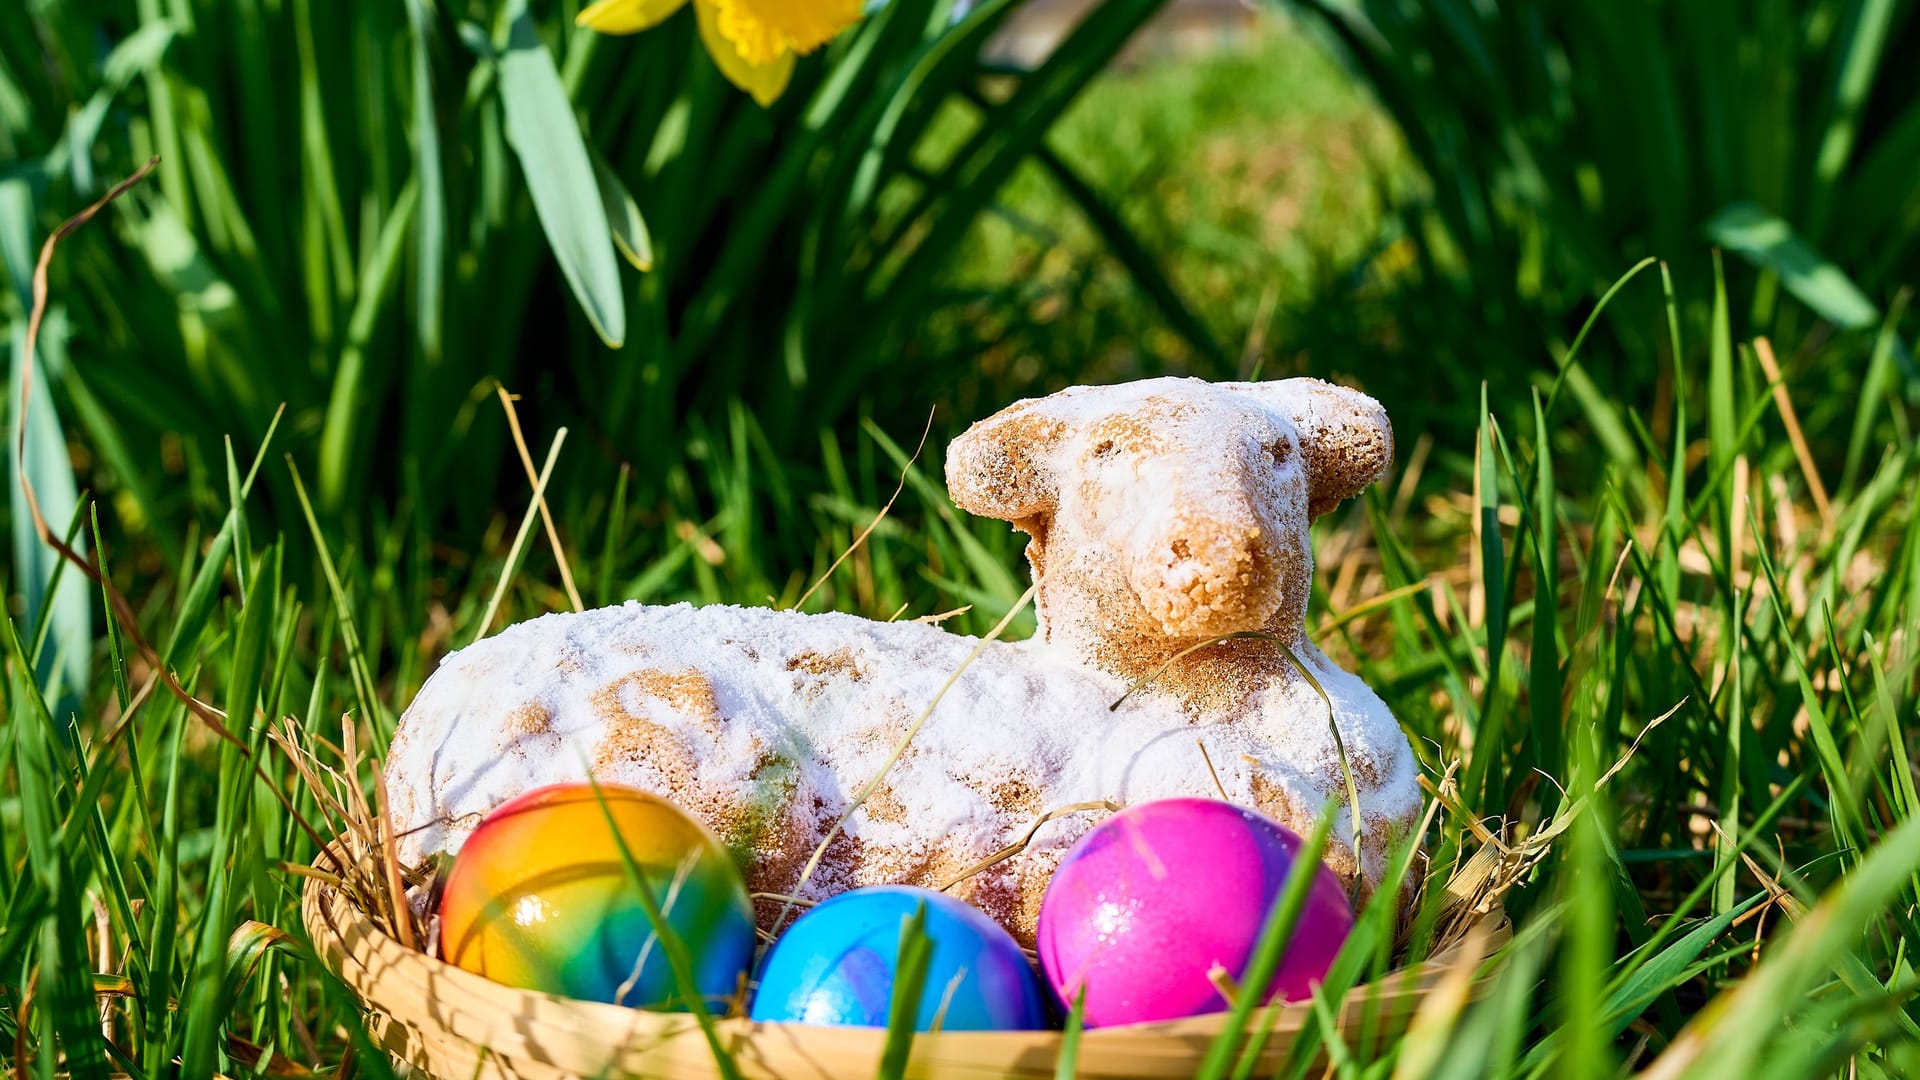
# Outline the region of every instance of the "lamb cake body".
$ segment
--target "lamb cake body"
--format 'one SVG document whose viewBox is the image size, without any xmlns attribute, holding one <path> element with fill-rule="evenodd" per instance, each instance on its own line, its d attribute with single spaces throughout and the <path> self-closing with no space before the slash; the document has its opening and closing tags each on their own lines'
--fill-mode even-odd
<svg viewBox="0 0 1920 1080">
<path fill-rule="evenodd" d="M 958 506 L 1028 532 L 1040 631 L 1029 641 L 991 643 L 960 677 L 866 803 L 850 815 L 810 880 L 799 882 L 805 862 L 978 640 L 919 623 L 722 606 L 621 606 L 535 618 L 447 657 L 401 719 L 385 775 L 407 863 L 455 850 L 488 809 L 536 786 L 593 777 L 662 794 L 703 820 L 743 857 L 751 890 L 818 900 L 862 884 L 903 883 L 938 888 L 1022 836 L 1041 813 L 1073 803 L 1226 794 L 1303 833 L 1345 785 L 1324 701 L 1269 640 L 1241 637 L 1196 650 L 1110 712 L 1129 685 L 1187 647 L 1229 633 L 1260 630 L 1288 641 L 1331 699 L 1365 822 L 1357 854 L 1344 810 L 1326 861 L 1345 880 L 1378 881 L 1392 836 L 1405 836 L 1421 808 L 1415 759 L 1404 735 L 1379 697 L 1304 639 L 1303 623 L 1313 572 L 1308 523 L 1377 479 L 1392 460 L 1392 431 L 1383 410 L 1367 395 L 1310 379 L 1232 385 L 1171 378 L 1069 390 L 1011 406 L 958 437 L 947 455 L 947 484 Z M 1070 813 L 1041 827 L 1027 850 L 951 888 L 1031 943 L 1044 886 L 1062 853 L 1104 814 Z"/>
</svg>

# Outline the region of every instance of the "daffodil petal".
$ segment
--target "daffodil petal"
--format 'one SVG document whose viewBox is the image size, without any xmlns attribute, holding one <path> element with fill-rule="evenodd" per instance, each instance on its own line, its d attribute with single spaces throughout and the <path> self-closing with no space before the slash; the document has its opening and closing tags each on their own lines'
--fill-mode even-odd
<svg viewBox="0 0 1920 1080">
<path fill-rule="evenodd" d="M 577 15 L 575 25 L 605 34 L 632 34 L 648 29 L 665 20 L 685 4 L 688 0 L 598 0 Z"/>
<path fill-rule="evenodd" d="M 731 0 L 716 0 L 713 4 L 716 14 L 715 23 L 718 33 L 729 41 L 748 64 L 771 64 L 789 50 L 786 40 L 775 27 L 755 18 L 751 12 L 744 12 Z"/>
<path fill-rule="evenodd" d="M 721 9 L 720 29 L 740 46 L 744 55 L 758 59 L 765 42 L 776 43 L 781 49 L 803 54 L 813 51 L 859 20 L 863 10 L 862 0 L 711 0 Z"/>
<path fill-rule="evenodd" d="M 782 51 L 768 63 L 751 63 L 743 56 L 735 43 L 719 30 L 717 6 L 705 0 L 695 4 L 701 36 L 717 67 L 728 80 L 741 89 L 746 91 L 763 107 L 771 105 L 784 91 L 792 75 L 797 57 L 790 51 Z"/>
</svg>

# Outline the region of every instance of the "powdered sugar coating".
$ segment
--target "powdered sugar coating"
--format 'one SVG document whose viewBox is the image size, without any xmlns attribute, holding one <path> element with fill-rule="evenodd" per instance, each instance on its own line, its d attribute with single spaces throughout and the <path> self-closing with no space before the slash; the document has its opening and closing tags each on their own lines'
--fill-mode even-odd
<svg viewBox="0 0 1920 1080">
<path fill-rule="evenodd" d="M 1313 570 L 1307 520 L 1373 480 L 1391 457 L 1391 430 L 1371 398 L 1312 380 L 1237 385 L 1166 379 L 1072 391 L 1009 408 L 958 439 L 949 454 L 948 485 L 964 509 L 1008 518 L 1035 537 L 1028 554 L 1040 579 L 1041 632 L 1031 641 L 990 644 L 947 695 L 870 800 L 852 815 L 801 896 L 816 900 L 861 884 L 941 885 L 1020 836 L 1043 811 L 1075 802 L 1216 795 L 1209 756 L 1227 795 L 1302 831 L 1344 788 L 1325 703 L 1268 640 L 1239 639 L 1208 647 L 1175 664 L 1151 687 L 1109 711 L 1131 681 L 1187 646 L 1218 634 L 1257 629 L 1289 642 L 1331 698 L 1359 790 L 1367 832 L 1358 861 L 1344 813 L 1328 865 L 1342 875 L 1378 879 L 1390 831 L 1406 829 L 1420 810 L 1416 765 L 1404 735 L 1377 695 L 1306 642 L 1300 628 Z M 386 776 L 407 862 L 456 848 L 486 810 L 532 787 L 587 776 L 657 792 L 688 808 L 744 855 L 754 891 L 790 893 L 812 851 L 978 641 L 926 625 L 743 608 L 629 605 L 534 619 L 448 657 L 407 711 L 392 748 Z M 1041 892 L 1059 855 L 1102 815 L 1084 812 L 1044 825 L 1028 851 L 953 888 L 1031 942 Z"/>
</svg>

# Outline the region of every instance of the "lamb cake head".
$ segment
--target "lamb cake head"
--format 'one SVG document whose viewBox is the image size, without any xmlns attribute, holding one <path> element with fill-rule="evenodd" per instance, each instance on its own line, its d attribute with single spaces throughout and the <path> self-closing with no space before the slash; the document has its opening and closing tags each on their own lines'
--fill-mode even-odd
<svg viewBox="0 0 1920 1080">
<path fill-rule="evenodd" d="M 1199 641 L 1262 630 L 1300 647 L 1313 572 L 1308 523 L 1376 480 L 1392 460 L 1392 428 L 1377 401 L 1357 392 L 1308 378 L 1268 383 L 1211 384 L 1197 380 L 1157 379 L 1116 386 L 1078 387 L 1012 406 L 966 431 L 949 449 L 946 478 L 956 504 L 972 513 L 1009 521 L 1031 537 L 1027 552 L 1035 578 L 1042 637 L 1072 650 L 1083 662 L 1127 679 L 1141 676 Z M 1243 691 L 1285 661 L 1269 641 L 1226 643 L 1168 676 L 1193 706 Z"/>
<path fill-rule="evenodd" d="M 1343 809 L 1326 860 L 1336 874 L 1370 888 L 1421 810 L 1416 764 L 1407 740 L 1378 696 L 1307 641 L 1303 622 L 1313 576 L 1308 523 L 1377 479 L 1392 461 L 1392 429 L 1381 407 L 1363 394 L 1312 379 L 1236 384 L 1160 378 L 1115 386 L 1078 387 L 1014 405 L 968 429 L 948 450 L 947 483 L 957 505 L 1024 530 L 1037 589 L 1038 633 L 1028 641 L 981 643 L 932 625 L 752 608 L 628 605 L 536 618 L 448 656 L 400 720 L 385 774 L 406 862 L 456 850 L 487 810 L 535 786 L 592 777 L 665 795 L 706 823 L 736 852 L 754 892 L 818 900 L 861 884 L 902 883 L 945 889 L 983 908 L 1029 944 L 1051 868 L 1102 812 L 1081 811 L 1048 820 L 1022 852 L 981 871 L 977 867 L 1059 807 L 1223 794 L 1304 833 L 1347 784 L 1327 711 L 1330 703 L 1360 801 L 1361 836 Z M 1305 680 L 1273 639 L 1286 643 L 1319 685 Z M 1108 708 L 1147 673 L 1156 677 L 1114 709 Z M 884 771 L 870 798 L 853 807 L 854 796 Z M 802 870 L 839 821 L 812 874 Z M 885 767 L 936 696 L 924 724 Z"/>
</svg>

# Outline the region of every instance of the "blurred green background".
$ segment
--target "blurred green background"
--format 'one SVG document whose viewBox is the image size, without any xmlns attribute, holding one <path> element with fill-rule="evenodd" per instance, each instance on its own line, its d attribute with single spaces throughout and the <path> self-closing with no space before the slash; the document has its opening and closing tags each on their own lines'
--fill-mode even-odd
<svg viewBox="0 0 1920 1080">
<path fill-rule="evenodd" d="M 1383 485 L 1323 526 L 1312 626 L 1387 696 L 1433 775 L 1460 760 L 1463 787 L 1429 847 L 1459 855 L 1472 818 L 1507 819 L 1512 840 L 1585 816 L 1509 904 L 1529 922 L 1500 998 L 1447 1019 L 1407 1075 L 1616 1075 L 1672 1049 L 1695 1074 L 1736 1076 L 1790 1026 L 1804 1035 L 1775 1075 L 1910 1075 L 1920 1029 L 1911 959 L 1920 862 L 1907 734 L 1920 698 L 1920 462 L 1909 293 L 1920 269 L 1920 6 L 1910 0 L 1303 0 L 1282 4 L 893 0 L 801 65 L 784 96 L 764 110 L 721 78 L 700 46 L 692 11 L 629 39 L 575 29 L 573 0 L 14 0 L 0 5 L 0 249 L 12 387 L 7 430 L 54 529 L 106 545 L 106 570 L 184 685 L 330 734 L 344 710 L 376 749 L 439 656 L 508 620 L 570 606 L 550 544 L 523 523 L 530 486 L 495 391 L 512 391 L 535 466 L 567 428 L 546 492 L 582 601 L 796 603 L 907 479 L 900 503 L 804 606 L 893 618 L 969 608 L 946 625 L 982 632 L 1024 587 L 1015 537 L 953 510 L 940 486 L 939 448 L 972 419 L 1066 384 L 1165 375 L 1338 378 L 1380 397 L 1395 421 L 1400 461 Z M 268 790 L 297 788 L 283 762 L 251 775 L 166 694 L 130 695 L 156 672 L 76 572 L 61 576 L 11 484 L 9 721 L 0 745 L 0 1031 L 101 1069 L 119 1046 L 88 1043 L 84 981 L 32 1025 L 19 1021 L 23 971 L 105 970 L 69 932 L 104 897 L 141 989 L 115 1071 L 205 1075 L 251 1045 L 290 1053 L 301 1022 L 352 1014 L 308 959 L 273 956 L 250 982 L 223 950 L 242 917 L 290 926 L 292 890 L 273 867 L 313 854 Z M 1758 997 L 1732 998 L 1773 926 L 1744 913 L 1816 903 L 1826 888 L 1864 939 L 1817 940 Z M 46 233 L 155 154 L 156 173 L 58 248 L 37 356 L 24 355 L 33 264 Z M 1601 799 L 1598 773 L 1646 735 L 1646 747 Z M 300 1060 L 335 1069 L 351 1024 Z M 1398 1044 L 1343 1076 L 1401 1069 Z M 1679 1034 L 1719 994 L 1718 1027 Z M 32 412 L 19 408 L 27 365 L 38 364 Z"/>
<path fill-rule="evenodd" d="M 945 4 L 889 5 L 802 71 L 773 109 L 760 110 L 716 77 L 684 16 L 637 38 L 602 39 L 570 26 L 574 7 L 174 0 L 30 2 L 0 12 L 0 206 L 13 324 L 22 321 L 36 237 L 153 153 L 160 170 L 56 262 L 43 362 L 86 486 L 108 498 L 166 568 L 182 564 L 185 527 L 215 528 L 225 511 L 223 439 L 254 447 L 284 404 L 277 447 L 305 469 L 323 516 L 357 546 L 402 534 L 470 549 L 523 481 L 489 392 L 496 379 L 519 396 L 530 428 L 574 433 L 550 493 L 566 521 L 604 523 L 623 468 L 628 516 L 602 595 L 651 597 L 696 586 L 694 574 L 650 575 L 681 520 L 728 533 L 726 574 L 748 595 L 779 595 L 818 552 L 821 520 L 807 498 L 829 480 L 836 452 L 858 454 L 863 417 L 905 441 L 937 405 L 935 441 L 1013 399 L 1088 378 L 1317 374 L 1351 380 L 1383 397 L 1409 447 L 1432 429 L 1443 451 L 1468 445 L 1472 399 L 1521 405 L 1609 282 L 1647 254 L 1668 261 L 1688 327 L 1706 327 L 1713 243 L 1726 249 L 1737 336 L 1776 334 L 1820 439 L 1861 394 L 1873 332 L 1916 264 L 1920 114 L 1914 107 L 1912 6 L 1898 3 L 1556 4 L 1174 4 L 1110 71 L 1107 62 L 1161 4 L 977 4 L 956 28 Z M 1573 390 L 1637 409 L 1666 401 L 1658 294 L 1602 326 Z M 612 219 L 561 194 L 546 228 L 529 179 L 577 193 L 562 163 L 576 125 Z M 259 506 L 297 534 L 288 470 L 269 468 Z M 623 219 L 650 261 L 643 273 L 610 255 Z M 515 142 L 515 112 L 564 138 Z M 1892 373 L 1911 388 L 1915 367 L 1896 335 Z M 616 348 L 594 328 L 617 318 Z"/>
</svg>

